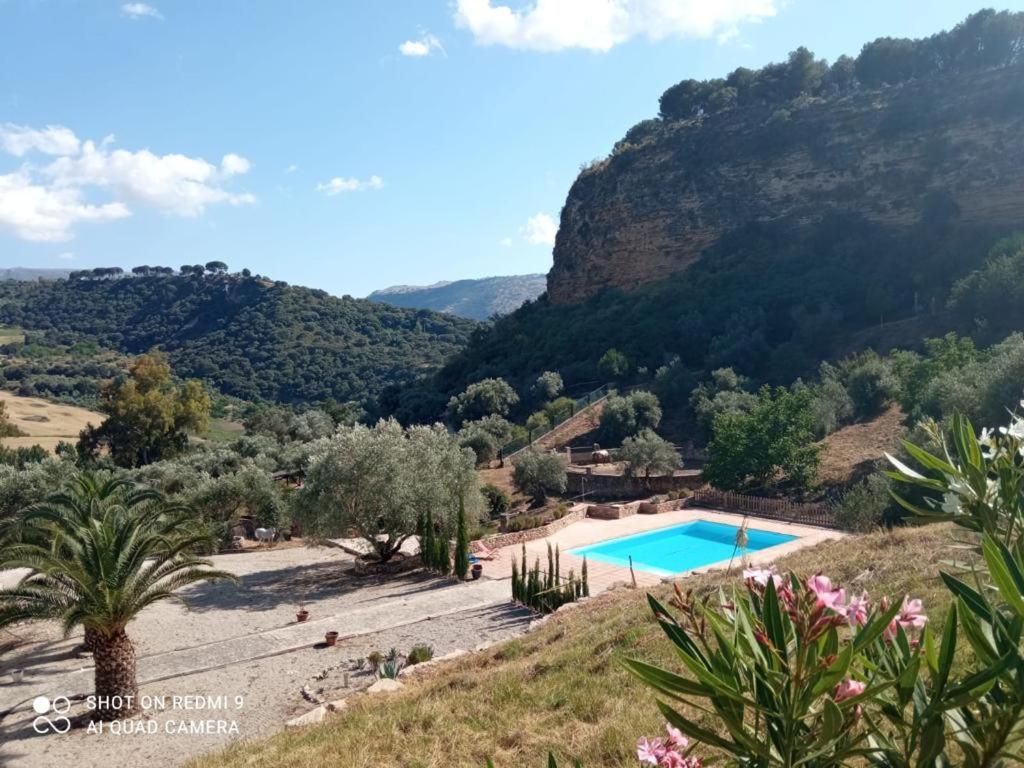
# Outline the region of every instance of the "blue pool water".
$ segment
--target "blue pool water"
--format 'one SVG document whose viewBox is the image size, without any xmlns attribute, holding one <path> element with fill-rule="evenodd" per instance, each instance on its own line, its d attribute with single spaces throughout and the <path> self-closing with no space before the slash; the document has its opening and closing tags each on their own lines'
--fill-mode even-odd
<svg viewBox="0 0 1024 768">
<path fill-rule="evenodd" d="M 634 568 L 664 576 L 671 576 L 730 559 L 734 554 L 737 526 L 701 520 L 572 549 L 569 553 L 592 560 L 627 567 L 631 555 Z M 747 552 L 758 551 L 794 540 L 796 536 L 748 528 Z"/>
</svg>

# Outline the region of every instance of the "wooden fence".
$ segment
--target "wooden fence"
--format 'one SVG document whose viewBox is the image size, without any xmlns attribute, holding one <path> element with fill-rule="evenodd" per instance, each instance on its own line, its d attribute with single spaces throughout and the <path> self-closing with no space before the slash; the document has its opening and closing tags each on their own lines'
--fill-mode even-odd
<svg viewBox="0 0 1024 768">
<path fill-rule="evenodd" d="M 753 516 L 794 523 L 825 527 L 835 527 L 827 505 L 823 504 L 793 502 L 786 500 L 750 496 L 711 489 L 697 489 L 689 504 L 732 512 L 737 512 Z"/>
</svg>

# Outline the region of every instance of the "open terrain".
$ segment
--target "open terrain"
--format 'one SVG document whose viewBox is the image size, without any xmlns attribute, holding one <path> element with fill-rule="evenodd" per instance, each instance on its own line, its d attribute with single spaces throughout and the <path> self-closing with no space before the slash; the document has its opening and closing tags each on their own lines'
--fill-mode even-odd
<svg viewBox="0 0 1024 768">
<path fill-rule="evenodd" d="M 0 389 L 0 401 L 5 404 L 9 420 L 27 435 L 2 438 L 3 445 L 11 448 L 23 446 L 39 445 L 52 452 L 60 441 L 75 443 L 78 439 L 80 431 L 90 424 L 98 425 L 105 419 L 104 415 L 84 408 L 60 403 L 55 403 L 33 397 L 23 397 Z"/>
<path fill-rule="evenodd" d="M 169 602 L 152 606 L 128 627 L 136 645 L 141 694 L 152 698 L 180 696 L 227 696 L 231 706 L 202 711 L 197 704 L 151 708 L 133 724 L 157 729 L 157 733 L 97 734 L 78 728 L 65 735 L 39 736 L 33 732 L 33 697 L 88 694 L 92 686 L 91 656 L 78 654 L 82 634 L 63 639 L 56 625 L 43 623 L 22 624 L 0 632 L 3 659 L 0 703 L 0 764 L 16 768 L 63 764 L 177 766 L 188 758 L 240 739 L 255 739 L 283 728 L 287 720 L 314 707 L 302 694 L 303 687 L 330 702 L 368 686 L 373 678 L 361 662 L 371 651 L 395 648 L 405 653 L 415 644 L 429 644 L 438 655 L 496 642 L 525 631 L 533 615 L 508 603 L 508 582 L 489 580 L 460 584 L 418 573 L 384 579 L 356 577 L 351 570 L 352 557 L 335 548 L 276 548 L 214 557 L 215 564 L 238 575 L 240 586 L 225 582 L 199 585 L 182 591 L 191 609 Z M 173 730 L 178 723 L 209 720 L 235 723 L 238 732 L 181 735 Z M 323 647 L 323 634 L 330 629 L 341 633 L 337 647 Z M 8 673 L 19 666 L 26 669 L 24 683 L 13 686 Z M 294 615 L 300 600 L 311 614 L 307 623 L 297 623 Z M 0 571 L 0 586 L 13 582 L 21 574 Z M 80 700 L 72 712 L 85 710 Z"/>
<path fill-rule="evenodd" d="M 241 744 L 189 764 L 193 768 L 362 768 L 371 765 L 421 766 L 425 768 L 480 768 L 490 756 L 501 766 L 542 766 L 549 749 L 591 766 L 635 768 L 635 738 L 664 730 L 652 693 L 628 674 L 617 660 L 625 654 L 674 668 L 673 651 L 652 619 L 642 592 L 619 589 L 554 618 L 537 631 L 450 664 L 387 699 L 363 698 L 328 724 L 250 744 Z M 937 576 L 953 537 L 948 527 L 937 526 L 884 532 L 827 543 L 786 556 L 778 565 L 809 575 L 828 563 L 827 573 L 853 588 L 868 590 L 872 595 L 921 596 L 934 624 L 941 625 L 948 597 Z M 717 573 L 685 580 L 681 586 L 701 593 L 736 582 L 736 575 Z M 669 589 L 661 585 L 652 591 L 665 598 Z"/>
</svg>

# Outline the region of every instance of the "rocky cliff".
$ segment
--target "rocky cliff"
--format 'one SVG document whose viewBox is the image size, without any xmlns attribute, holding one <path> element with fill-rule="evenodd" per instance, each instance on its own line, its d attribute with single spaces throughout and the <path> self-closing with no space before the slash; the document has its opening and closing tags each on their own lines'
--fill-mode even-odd
<svg viewBox="0 0 1024 768">
<path fill-rule="evenodd" d="M 1024 67 L 1017 65 L 1001 69 L 926 79 L 831 99 L 805 97 L 782 106 L 748 106 L 686 121 L 649 121 L 631 131 L 609 158 L 582 171 L 570 191 L 561 217 L 548 284 L 549 299 L 557 303 L 577 303 L 607 286 L 629 289 L 683 270 L 724 237 L 754 223 L 781 222 L 805 230 L 835 213 L 856 216 L 898 238 L 939 227 L 958 237 L 1024 227 Z"/>
</svg>

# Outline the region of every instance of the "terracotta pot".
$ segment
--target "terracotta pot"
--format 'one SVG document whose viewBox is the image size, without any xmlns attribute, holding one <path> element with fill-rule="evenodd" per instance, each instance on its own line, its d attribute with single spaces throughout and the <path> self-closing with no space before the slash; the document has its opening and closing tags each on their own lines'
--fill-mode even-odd
<svg viewBox="0 0 1024 768">
<path fill-rule="evenodd" d="M 308 611 L 303 609 L 296 613 L 296 618 L 297 622 L 304 622 L 308 619 L 309 615 Z"/>
<path fill-rule="evenodd" d="M 328 646 L 335 646 L 337 641 L 338 635 L 339 633 L 336 631 L 330 631 L 325 633 L 325 644 Z"/>
</svg>

